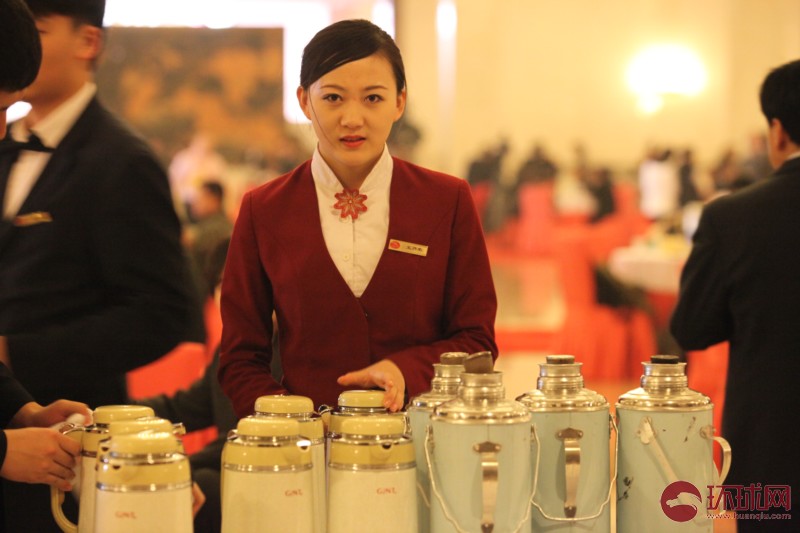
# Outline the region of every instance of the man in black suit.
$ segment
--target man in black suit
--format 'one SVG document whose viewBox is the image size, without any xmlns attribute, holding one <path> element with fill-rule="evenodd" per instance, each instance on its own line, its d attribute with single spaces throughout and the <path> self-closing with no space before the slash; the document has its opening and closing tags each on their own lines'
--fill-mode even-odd
<svg viewBox="0 0 800 533">
<path fill-rule="evenodd" d="M 95 406 L 126 402 L 125 373 L 158 358 L 186 337 L 191 307 L 187 266 L 180 244 L 180 227 L 171 199 L 167 177 L 149 147 L 107 111 L 95 97 L 94 67 L 102 48 L 104 0 L 27 0 L 41 34 L 43 63 L 35 82 L 23 93 L 33 108 L 25 119 L 9 126 L 8 135 L 0 144 L 0 358 L 38 401 L 49 402 L 65 396 Z M 22 514 L 23 503 L 41 496 L 23 498 L 11 506 L 12 494 L 5 491 L 8 529 L 17 530 L 12 514 Z M 46 497 L 44 509 L 21 517 L 29 531 L 46 531 L 48 526 L 31 523 L 30 519 L 47 518 Z M 36 142 L 15 150 L 12 143 Z"/>
<path fill-rule="evenodd" d="M 0 478 L 31 483 L 45 483 L 56 486 L 63 490 L 69 490 L 72 470 L 80 451 L 79 444 L 65 435 L 47 428 L 33 428 L 28 426 L 49 426 L 62 421 L 75 412 L 88 416 L 88 407 L 84 404 L 62 400 L 57 401 L 46 407 L 37 404 L 28 393 L 10 373 L 5 365 L 0 364 Z M 37 29 L 30 12 L 21 0 L 0 0 L 0 138 L 6 135 L 6 109 L 18 100 L 22 89 L 36 78 L 41 59 L 41 47 Z M 0 531 L 4 523 L 2 500 L 2 491 L 0 491 Z"/>
<path fill-rule="evenodd" d="M 771 177 L 741 191 L 715 200 L 706 206 L 694 238 L 693 250 L 682 273 L 679 301 L 671 322 L 672 333 L 683 349 L 698 350 L 723 341 L 731 341 L 722 432 L 732 446 L 733 462 L 726 484 L 743 485 L 789 485 L 794 492 L 800 490 L 800 465 L 793 436 L 800 401 L 800 206 L 800 60 L 773 69 L 764 80 L 760 95 L 762 111 L 768 121 L 770 162 L 776 170 Z M 738 532 L 760 531 L 799 531 L 796 521 L 783 519 L 765 520 L 739 519 Z M 774 504 L 766 513 L 794 513 Z"/>
</svg>

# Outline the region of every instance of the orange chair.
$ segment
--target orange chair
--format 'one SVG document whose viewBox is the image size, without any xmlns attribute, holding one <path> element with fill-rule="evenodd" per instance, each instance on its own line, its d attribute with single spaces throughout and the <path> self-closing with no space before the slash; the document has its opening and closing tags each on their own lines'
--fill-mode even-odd
<svg viewBox="0 0 800 533">
<path fill-rule="evenodd" d="M 484 220 L 485 215 L 493 189 L 491 182 L 486 181 L 484 182 L 478 183 L 471 186 L 471 191 L 476 209 L 479 216 L 480 220 Z"/>
<path fill-rule="evenodd" d="M 573 228 L 568 231 L 560 232 L 555 246 L 566 307 L 566 314 L 563 326 L 556 336 L 555 347 L 557 352 L 575 355 L 577 360 L 583 363 L 583 374 L 587 379 L 608 380 L 622 380 L 641 375 L 641 361 L 649 359 L 656 349 L 655 332 L 649 316 L 643 311 L 636 309 L 618 309 L 596 303 L 596 287 L 588 243 L 590 232 Z M 632 362 L 637 362 L 637 367 L 632 371 Z"/>
<path fill-rule="evenodd" d="M 518 195 L 519 209 L 519 219 L 517 231 L 517 247 L 519 251 L 532 254 L 547 254 L 553 252 L 554 236 L 556 224 L 556 215 L 553 203 L 554 185 L 550 182 L 546 183 L 527 184 L 520 187 Z"/>
<path fill-rule="evenodd" d="M 639 204 L 639 192 L 636 184 L 627 182 L 619 182 L 615 183 L 613 192 L 616 206 L 616 215 L 618 215 L 625 221 L 625 225 L 628 229 L 631 238 L 636 235 L 641 235 L 647 232 L 652 222 L 640 211 Z"/>
<path fill-rule="evenodd" d="M 714 405 L 713 423 L 717 434 L 721 434 L 722 422 L 722 417 L 725 401 L 725 386 L 728 366 L 729 348 L 729 342 L 723 342 L 698 351 L 688 351 L 687 356 L 687 370 L 689 387 L 710 397 Z M 721 452 L 718 448 L 714 450 L 718 465 L 721 464 Z"/>
<path fill-rule="evenodd" d="M 214 298 L 208 298 L 204 306 L 204 317 L 206 336 L 206 364 L 210 364 L 221 340 L 222 328 L 222 322 L 220 310 Z"/>
<path fill-rule="evenodd" d="M 154 362 L 127 373 L 128 395 L 134 400 L 162 394 L 172 395 L 179 390 L 187 388 L 203 375 L 207 366 L 211 361 L 220 340 L 222 325 L 219 309 L 212 297 L 204 304 L 204 317 L 207 339 L 205 344 L 195 343 L 181 343 L 170 352 Z M 216 428 L 209 428 L 189 433 L 183 437 L 184 449 L 190 454 L 199 450 L 217 436 Z"/>
</svg>

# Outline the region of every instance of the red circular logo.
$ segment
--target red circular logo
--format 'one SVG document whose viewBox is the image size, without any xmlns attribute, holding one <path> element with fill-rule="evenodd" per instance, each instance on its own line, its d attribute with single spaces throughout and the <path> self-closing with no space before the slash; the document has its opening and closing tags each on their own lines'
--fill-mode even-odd
<svg viewBox="0 0 800 533">
<path fill-rule="evenodd" d="M 678 522 L 686 522 L 692 520 L 697 514 L 699 508 L 702 503 L 702 498 L 698 489 L 691 483 L 684 481 L 675 481 L 666 487 L 661 496 L 660 502 L 663 511 L 666 516 L 672 520 Z"/>
<path fill-rule="evenodd" d="M 393 249 L 399 249 L 400 247 L 400 243 L 396 241 L 390 241 L 390 245 L 389 246 Z"/>
</svg>

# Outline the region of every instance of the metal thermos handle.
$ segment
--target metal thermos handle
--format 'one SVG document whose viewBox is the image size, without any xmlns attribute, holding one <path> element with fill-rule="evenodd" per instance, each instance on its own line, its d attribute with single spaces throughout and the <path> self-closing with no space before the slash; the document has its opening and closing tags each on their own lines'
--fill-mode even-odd
<svg viewBox="0 0 800 533">
<path fill-rule="evenodd" d="M 580 477 L 580 463 L 581 457 L 580 440 L 583 436 L 583 432 L 573 428 L 567 428 L 558 432 L 557 436 L 563 443 L 565 461 L 564 465 L 566 490 L 565 491 L 564 510 L 566 518 L 575 518 L 577 511 L 577 494 Z"/>
<path fill-rule="evenodd" d="M 499 468 L 497 456 L 501 449 L 501 445 L 496 443 L 487 441 L 473 445 L 473 450 L 481 456 L 480 460 L 482 480 L 482 508 L 481 529 L 483 533 L 492 533 L 494 526 L 494 514 L 496 509 L 498 477 L 498 468 Z"/>
<path fill-rule="evenodd" d="M 732 455 L 732 450 L 730 445 L 727 440 L 722 437 L 714 436 L 714 430 L 713 426 L 706 426 L 701 429 L 701 436 L 707 439 L 712 439 L 720 445 L 723 453 L 722 460 L 722 465 L 720 471 L 716 473 L 715 485 L 722 485 L 728 474 L 731 465 Z"/>
<path fill-rule="evenodd" d="M 614 418 L 609 414 L 609 422 L 615 433 L 615 456 L 614 473 L 610 480 L 608 492 L 605 499 L 597 511 L 592 515 L 577 517 L 576 497 L 579 477 L 580 455 L 579 445 L 577 441 L 580 437 L 571 442 L 564 438 L 565 456 L 566 495 L 564 506 L 565 517 L 550 516 L 532 496 L 531 501 L 532 506 L 536 507 L 545 519 L 552 521 L 573 522 L 591 520 L 600 516 L 610 501 L 618 471 L 619 432 Z M 537 472 L 534 483 L 534 495 L 538 482 L 538 465 L 539 459 L 537 454 Z M 558 433 L 559 438 L 568 431 L 576 431 L 582 435 L 580 431 L 569 428 Z M 577 452 L 568 450 L 568 447 L 577 448 Z"/>
</svg>

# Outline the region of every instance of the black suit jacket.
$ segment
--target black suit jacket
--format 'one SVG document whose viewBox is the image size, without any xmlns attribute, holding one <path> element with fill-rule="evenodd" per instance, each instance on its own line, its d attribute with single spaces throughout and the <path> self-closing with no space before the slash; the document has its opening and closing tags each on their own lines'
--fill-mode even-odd
<svg viewBox="0 0 800 533">
<path fill-rule="evenodd" d="M 172 204 L 167 177 L 148 146 L 93 99 L 61 142 L 14 219 L 0 221 L 0 335 L 7 335 L 12 369 L 17 378 L 42 405 L 62 397 L 82 401 L 92 406 L 126 402 L 125 372 L 159 358 L 185 337 L 190 307 L 186 264 L 180 243 L 180 226 Z M 12 158 L 0 155 L 0 201 Z"/>
<path fill-rule="evenodd" d="M 5 434 L 2 430 L 7 427 L 10 421 L 20 408 L 33 400 L 25 389 L 21 386 L 17 380 L 13 378 L 5 365 L 0 362 L 0 467 L 4 463 L 7 447 L 7 443 Z"/>
<path fill-rule="evenodd" d="M 800 489 L 800 464 L 797 460 L 796 444 L 789 438 L 800 408 L 800 245 L 800 157 L 786 161 L 771 178 L 731 195 L 717 199 L 705 207 L 694 241 L 693 249 L 682 274 L 679 302 L 672 318 L 672 333 L 684 349 L 701 349 L 725 340 L 730 340 L 730 354 L 722 434 L 731 442 L 733 455 L 732 467 L 727 483 L 791 484 L 794 490 Z M 763 526 L 768 522 L 790 528 L 790 521 L 774 520 L 756 523 Z"/>
</svg>

